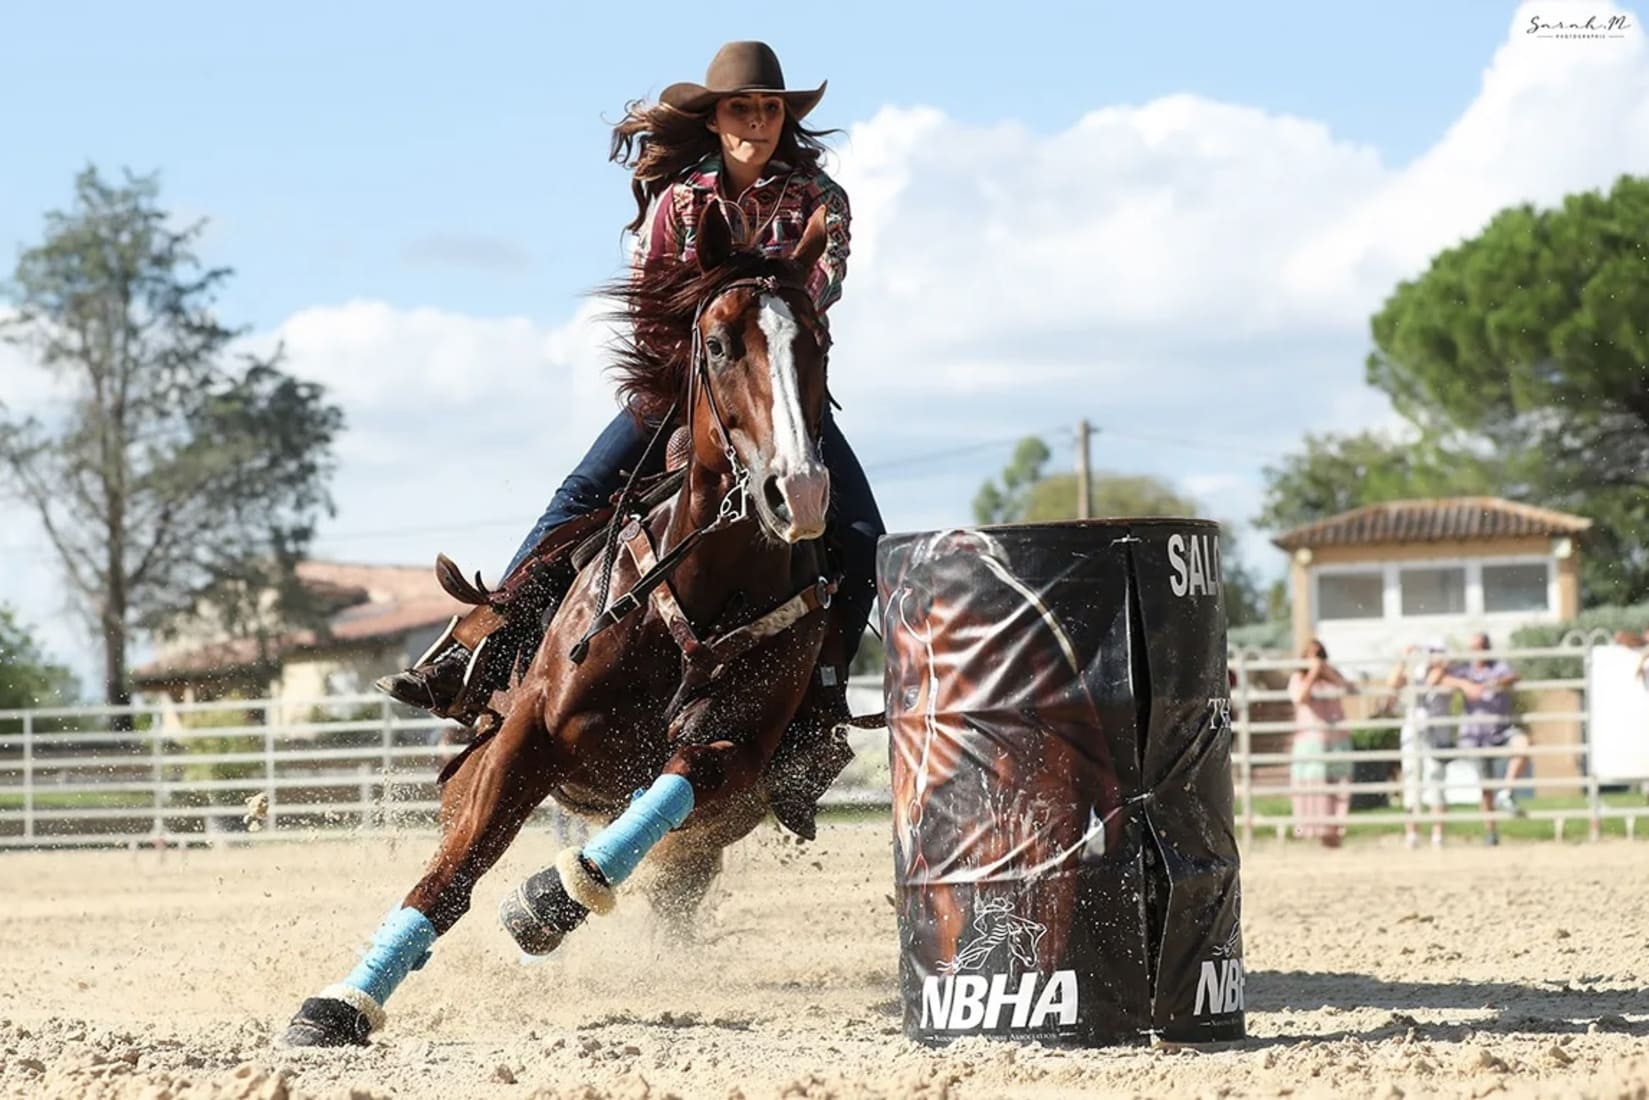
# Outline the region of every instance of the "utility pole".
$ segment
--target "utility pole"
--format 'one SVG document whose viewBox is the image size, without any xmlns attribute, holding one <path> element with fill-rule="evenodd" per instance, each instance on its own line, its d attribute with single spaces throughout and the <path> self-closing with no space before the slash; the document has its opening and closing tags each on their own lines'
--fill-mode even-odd
<svg viewBox="0 0 1649 1100">
<path fill-rule="evenodd" d="M 1092 519 L 1091 474 L 1089 446 L 1089 439 L 1094 430 L 1085 417 L 1079 421 L 1077 431 L 1077 459 L 1076 472 L 1077 494 L 1077 519 Z"/>
</svg>

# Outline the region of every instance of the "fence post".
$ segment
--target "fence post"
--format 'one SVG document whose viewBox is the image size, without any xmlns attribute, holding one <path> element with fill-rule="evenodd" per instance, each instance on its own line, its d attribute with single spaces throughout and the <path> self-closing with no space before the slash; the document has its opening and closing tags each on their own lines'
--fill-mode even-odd
<svg viewBox="0 0 1649 1100">
<path fill-rule="evenodd" d="M 380 829 L 386 831 L 391 827 L 390 809 L 394 738 L 393 715 L 390 700 L 386 697 L 380 700 L 382 729 L 382 773 L 380 782 L 379 807 L 378 817 Z"/>
<path fill-rule="evenodd" d="M 275 747 L 278 717 L 275 700 L 265 699 L 263 707 L 265 733 L 264 738 L 264 760 L 265 792 L 267 805 L 265 826 L 270 833 L 276 830 L 278 822 L 278 789 L 275 781 L 277 768 Z"/>
<path fill-rule="evenodd" d="M 1247 660 L 1246 653 L 1239 650 L 1237 657 L 1237 685 L 1239 698 L 1237 727 L 1239 748 L 1242 759 L 1240 770 L 1243 807 L 1242 822 L 1242 834 L 1244 847 L 1251 847 L 1253 840 L 1254 821 L 1253 798 L 1253 772 Z"/>
<path fill-rule="evenodd" d="M 23 772 L 23 836 L 31 840 L 35 834 L 34 807 L 34 747 L 33 716 L 31 712 L 25 711 L 22 718 L 23 756 L 22 762 Z"/>
<path fill-rule="evenodd" d="M 1588 638 L 1583 657 L 1583 689 L 1586 700 L 1583 723 L 1587 768 L 1587 787 L 1589 814 L 1589 835 L 1591 842 L 1599 841 L 1601 834 L 1601 792 L 1592 750 L 1592 694 L 1589 689 L 1593 655 L 1593 642 Z"/>
<path fill-rule="evenodd" d="M 163 786 L 164 769 L 163 764 L 164 747 L 161 724 L 158 714 L 154 714 L 150 722 L 148 733 L 151 743 L 151 779 L 153 787 L 153 808 L 154 812 L 153 833 L 157 840 L 164 837 L 166 833 L 164 818 L 165 796 Z"/>
</svg>

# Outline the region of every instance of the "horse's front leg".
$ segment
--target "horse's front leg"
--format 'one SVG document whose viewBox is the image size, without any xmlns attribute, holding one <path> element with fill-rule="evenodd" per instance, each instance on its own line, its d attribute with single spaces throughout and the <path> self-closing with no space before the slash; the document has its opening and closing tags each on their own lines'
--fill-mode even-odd
<svg viewBox="0 0 1649 1100">
<path fill-rule="evenodd" d="M 625 812 L 581 847 L 560 852 L 554 864 L 529 878 L 503 905 L 500 918 L 524 952 L 546 954 L 593 912 L 606 913 L 616 904 L 615 888 L 630 876 L 648 852 L 693 815 L 715 812 L 720 803 L 750 791 L 760 779 L 807 687 L 821 626 L 810 622 L 782 640 L 788 644 L 742 658 L 723 673 L 711 694 L 687 707 L 672 728 L 673 753 L 659 777 L 645 791 L 638 791 Z"/>
<path fill-rule="evenodd" d="M 546 797 L 559 775 L 539 708 L 531 704 L 516 705 L 496 736 L 472 749 L 442 789 L 441 843 L 417 884 L 375 932 L 370 949 L 345 979 L 304 1002 L 282 1040 L 289 1046 L 364 1045 L 370 1033 L 383 1025 L 385 1001 L 411 970 L 422 968 L 438 936 L 446 933 L 469 908 L 474 885 L 506 849 L 536 806 Z"/>
</svg>

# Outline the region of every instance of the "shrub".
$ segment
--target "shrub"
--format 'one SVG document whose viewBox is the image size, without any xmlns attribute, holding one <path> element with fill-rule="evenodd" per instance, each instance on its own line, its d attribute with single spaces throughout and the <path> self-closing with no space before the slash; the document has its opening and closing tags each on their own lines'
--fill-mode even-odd
<svg viewBox="0 0 1649 1100">
<path fill-rule="evenodd" d="M 193 738 L 180 742 L 183 755 L 212 756 L 222 754 L 257 752 L 263 750 L 264 738 L 259 734 L 227 734 L 220 736 Z M 259 762 L 236 762 L 209 761 L 184 765 L 182 777 L 187 781 L 251 779 L 262 775 L 264 765 Z M 228 709 L 184 714 L 180 723 L 189 731 L 243 727 L 255 723 L 254 712 Z M 191 792 L 190 804 L 232 805 L 241 802 L 253 791 L 249 786 L 244 790 L 217 789 L 203 792 Z"/>
<path fill-rule="evenodd" d="M 1649 602 L 1630 606 L 1604 605 L 1585 610 L 1573 619 L 1556 623 L 1526 625 L 1513 632 L 1510 638 L 1510 648 L 1542 648 L 1560 646 L 1566 637 L 1576 633 L 1587 635 L 1602 634 L 1612 635 L 1622 630 L 1640 634 L 1649 626 Z M 1530 658 L 1518 662 L 1521 675 L 1526 679 L 1564 679 L 1582 677 L 1584 665 L 1581 651 L 1577 649 L 1575 657 Z"/>
</svg>

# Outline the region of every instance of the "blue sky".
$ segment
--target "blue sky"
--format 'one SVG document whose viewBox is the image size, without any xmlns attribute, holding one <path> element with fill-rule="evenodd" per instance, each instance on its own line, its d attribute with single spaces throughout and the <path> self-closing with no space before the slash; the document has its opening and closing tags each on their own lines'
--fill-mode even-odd
<svg viewBox="0 0 1649 1100">
<path fill-rule="evenodd" d="M 255 12 L 214 4 L 112 5 L 32 5 L 11 15 L 0 51 L 0 83 L 11 111 L 0 233 L 7 252 L 37 234 L 40 212 L 64 201 L 72 174 L 84 163 L 162 171 L 169 203 L 213 218 L 212 257 L 240 270 L 224 313 L 251 324 L 272 324 L 304 305 L 364 296 L 404 306 L 436 304 L 473 313 L 561 317 L 621 259 L 617 230 L 629 217 L 626 178 L 606 161 L 607 126 L 628 97 L 653 94 L 675 79 L 697 79 L 721 40 L 748 35 L 776 44 L 792 84 L 831 80 L 817 119 L 831 126 L 867 118 L 883 105 L 934 105 L 959 121 L 984 125 L 1012 119 L 1040 133 L 1056 133 L 1099 104 L 1134 104 L 1179 91 L 1325 121 L 1340 139 L 1372 145 L 1397 164 L 1431 144 L 1474 94 L 1479 72 L 1506 31 L 1505 6 L 1469 0 L 1460 3 L 1191 5 L 1153 13 L 1147 5 L 1025 4 L 1004 19 L 994 5 L 760 5 L 755 19 L 686 18 L 683 5 L 474 4 L 458 16 L 451 4 L 290 4 Z M 407 253 L 425 237 L 507 241 L 519 263 L 419 263 Z M 627 34 L 614 11 L 650 11 Z"/>
<path fill-rule="evenodd" d="M 606 162 L 608 127 L 626 100 L 695 78 L 722 40 L 755 36 L 776 45 L 792 86 L 831 81 L 813 122 L 843 128 L 833 169 L 854 196 L 856 249 L 836 327 L 833 385 L 848 407 L 843 419 L 895 529 L 965 522 L 972 493 L 1024 432 L 1048 430 L 1061 466 L 1071 457 L 1065 427 L 1084 415 L 1100 426 L 1097 465 L 1169 477 L 1222 519 L 1245 521 L 1258 505 L 1262 466 L 1295 446 L 1302 431 L 1389 424 L 1389 408 L 1361 384 L 1367 317 L 1391 286 L 1509 201 L 1543 201 L 1649 167 L 1649 84 L 1641 30 L 1622 43 L 1530 41 L 1518 32 L 1529 14 L 1605 15 L 1619 7 L 1576 0 L 1522 6 L 1464 0 L 1448 3 L 1125 6 L 1098 3 L 765 5 L 746 20 L 681 5 L 291 4 L 254 13 L 205 4 L 34 6 L 10 13 L 0 55 L 8 159 L 0 178 L 0 250 L 8 266 L 85 164 L 162 171 L 164 201 L 184 216 L 211 218 L 204 256 L 239 272 L 221 304 L 225 318 L 288 345 L 291 369 L 331 384 L 351 419 L 337 489 L 339 508 L 316 550 L 342 560 L 427 561 L 443 548 L 492 573 L 611 409 L 585 291 L 621 269 L 620 227 L 633 214 L 624 173 Z M 89 645 L 63 618 L 61 587 L 26 512 L 0 501 L 0 600 L 18 604 L 55 650 L 89 672 Z M 16 356 L 0 359 L 0 399 L 38 400 Z M 1249 533 L 1246 555 L 1271 572 L 1281 557 Z M 961 456 L 907 461 L 978 444 Z"/>
</svg>

